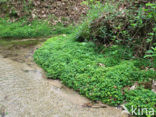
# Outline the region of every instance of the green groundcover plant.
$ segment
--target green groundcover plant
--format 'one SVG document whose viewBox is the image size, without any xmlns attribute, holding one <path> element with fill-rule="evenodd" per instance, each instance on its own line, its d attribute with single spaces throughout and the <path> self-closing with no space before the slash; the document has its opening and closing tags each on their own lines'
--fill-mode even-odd
<svg viewBox="0 0 156 117">
<path fill-rule="evenodd" d="M 37 20 L 37 19 L 31 22 L 26 21 L 26 19 L 21 19 L 17 21 L 13 22 L 12 23 L 9 19 L 5 18 L 0 18 L 0 38 L 5 39 L 15 39 L 30 38 L 45 37 L 43 38 L 48 37 L 54 35 L 65 33 L 67 34 L 71 33 L 73 27 L 72 26 L 64 27 L 61 23 L 54 26 L 53 26 L 49 24 L 48 23 L 48 22 L 40 20 Z"/>
<path fill-rule="evenodd" d="M 0 38 L 26 38 L 39 37 L 43 37 L 47 36 L 51 34 L 51 29 L 48 25 L 47 22 L 34 21 L 30 23 L 26 22 L 25 20 L 21 20 L 16 22 L 11 22 L 7 19 L 4 19 L 0 18 Z"/>
<path fill-rule="evenodd" d="M 139 88 L 135 90 L 129 91 L 126 93 L 127 97 L 126 97 L 128 104 L 127 102 L 126 106 L 129 110 L 130 112 L 134 111 L 132 110 L 132 106 L 136 109 L 135 111 L 135 115 L 140 115 L 140 117 L 142 117 L 144 115 L 152 115 L 152 110 L 155 109 L 155 107 L 154 109 L 156 102 L 155 104 L 156 100 L 156 94 L 155 94 L 152 92 L 146 89 L 139 87 L 141 88 Z M 156 110 L 154 110 L 154 113 L 156 113 Z"/>
<path fill-rule="evenodd" d="M 121 46 L 115 45 L 108 48 L 104 48 L 102 53 L 100 53 L 96 45 L 92 42 L 75 42 L 75 34 L 68 35 L 63 35 L 54 37 L 45 42 L 41 48 L 36 51 L 34 55 L 34 59 L 46 72 L 48 77 L 55 79 L 60 79 L 64 84 L 73 89 L 77 91 L 81 94 L 94 101 L 99 101 L 113 106 L 117 106 L 121 104 L 126 102 L 129 110 L 131 105 L 137 106 L 136 105 L 141 103 L 144 107 L 150 107 L 156 109 L 155 105 L 155 100 L 152 96 L 156 96 L 156 94 L 149 89 L 144 90 L 144 88 L 137 90 L 138 89 L 131 91 L 127 89 L 132 86 L 136 83 L 136 82 L 141 85 L 145 82 L 148 82 L 156 78 L 156 72 L 152 70 L 140 70 L 137 64 L 139 60 L 133 60 L 130 56 L 127 60 L 127 58 L 131 52 L 130 51 L 124 54 L 122 53 L 125 52 L 125 48 Z M 151 100 L 146 102 L 149 98 Z M 150 94 L 151 96 L 146 96 Z"/>
</svg>

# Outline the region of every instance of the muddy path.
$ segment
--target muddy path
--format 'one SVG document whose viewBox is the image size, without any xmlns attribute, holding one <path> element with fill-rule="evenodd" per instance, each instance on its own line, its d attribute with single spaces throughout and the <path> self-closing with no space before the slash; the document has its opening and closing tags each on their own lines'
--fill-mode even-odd
<svg viewBox="0 0 156 117">
<path fill-rule="evenodd" d="M 74 91 L 62 85 L 60 81 L 56 80 L 47 79 L 44 72 L 33 62 L 33 54 L 35 50 L 41 46 L 42 41 L 29 40 L 23 43 L 17 41 L 15 42 L 9 42 L 9 44 L 5 43 L 4 45 L 0 44 L 0 117 L 125 117 L 128 115 L 123 115 L 121 110 L 114 107 L 110 107 L 106 105 L 99 103 L 93 103 L 89 100 L 80 95 Z"/>
</svg>

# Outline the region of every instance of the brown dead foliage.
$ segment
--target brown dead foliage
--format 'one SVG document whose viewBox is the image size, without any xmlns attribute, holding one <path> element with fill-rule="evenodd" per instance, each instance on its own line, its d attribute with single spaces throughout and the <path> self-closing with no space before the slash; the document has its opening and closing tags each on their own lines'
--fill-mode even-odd
<svg viewBox="0 0 156 117">
<path fill-rule="evenodd" d="M 17 20 L 22 17 L 26 17 L 30 21 L 36 18 L 43 19 L 48 19 L 51 23 L 56 24 L 59 22 L 63 22 L 64 24 L 68 24 L 74 21 L 76 22 L 80 19 L 81 15 L 86 14 L 87 9 L 89 9 L 85 6 L 80 3 L 84 0 L 7 0 L 9 1 L 0 3 L 0 16 L 3 17 L 7 15 L 9 15 L 11 19 L 14 18 L 18 19 Z"/>
</svg>

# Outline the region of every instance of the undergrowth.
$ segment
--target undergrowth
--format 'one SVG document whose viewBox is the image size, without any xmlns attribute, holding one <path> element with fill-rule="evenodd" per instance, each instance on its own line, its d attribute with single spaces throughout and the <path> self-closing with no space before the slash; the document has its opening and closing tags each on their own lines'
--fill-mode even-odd
<svg viewBox="0 0 156 117">
<path fill-rule="evenodd" d="M 146 51 L 150 49 L 155 47 L 154 43 L 156 43 L 156 5 L 154 1 L 153 0 L 149 1 L 135 0 L 117 0 L 119 1 L 114 0 L 108 1 L 106 0 L 104 4 L 102 4 L 97 0 L 85 0 L 88 1 L 91 5 L 91 9 L 87 16 L 87 17 L 79 27 L 80 27 L 79 33 L 77 40 L 80 41 L 93 41 L 96 43 L 103 45 L 103 44 L 110 45 L 115 44 L 126 45 L 127 48 L 132 48 L 135 56 L 143 57 L 145 55 Z M 97 3 L 94 2 L 96 1 Z"/>
<path fill-rule="evenodd" d="M 51 34 L 51 29 L 46 22 L 42 23 L 44 22 L 35 21 L 31 23 L 29 23 L 23 20 L 17 22 L 13 22 L 13 23 L 6 19 L 0 19 L 0 37 L 3 38 L 27 38 L 38 37 L 42 37 L 47 36 Z"/>
<path fill-rule="evenodd" d="M 154 114 L 155 112 L 154 116 L 156 113 L 155 106 L 156 98 L 156 94 L 152 92 L 149 90 L 139 87 L 140 88 L 135 89 L 137 90 L 128 91 L 126 94 L 126 98 L 127 102 L 130 102 L 126 104 L 126 106 L 129 110 L 130 112 L 134 111 L 132 109 L 132 105 L 134 110 L 134 108 L 140 111 L 136 111 L 135 114 L 139 116 L 137 117 L 142 117 L 146 115 L 147 117 L 151 117 L 150 116 L 153 114 L 149 112 L 152 112 L 151 108 L 155 109 L 154 110 Z M 147 111 L 142 111 L 142 109 L 146 109 L 145 110 L 147 109 Z M 154 117 L 153 115 L 152 117 Z M 148 115 L 149 113 L 149 116 Z"/>
<path fill-rule="evenodd" d="M 53 26 L 49 24 L 45 21 L 37 20 L 35 20 L 31 22 L 26 21 L 25 19 L 21 19 L 17 21 L 13 22 L 12 23 L 9 19 L 5 18 L 0 18 L 0 38 L 5 39 L 15 39 L 30 38 L 45 37 L 43 38 L 48 37 L 49 37 L 53 35 L 62 34 L 66 33 L 67 34 L 71 33 L 73 31 L 73 27 L 72 26 L 64 27 L 63 24 L 58 24 L 54 26 Z"/>
<path fill-rule="evenodd" d="M 75 42 L 75 34 L 71 34 L 69 35 L 63 35 L 52 38 L 45 42 L 43 46 L 35 52 L 34 56 L 34 60 L 47 72 L 47 77 L 55 79 L 59 79 L 67 86 L 72 88 L 77 91 L 81 94 L 94 101 L 100 101 L 107 104 L 115 106 L 119 105 L 126 102 L 129 110 L 129 105 L 136 105 L 140 103 L 145 107 L 149 107 L 156 109 L 154 104 L 156 100 L 152 97 L 146 96 L 146 93 L 142 93 L 140 97 L 140 92 L 144 92 L 144 88 L 147 88 L 143 84 L 152 80 L 156 78 L 156 72 L 152 70 L 141 70 L 136 63 L 138 62 L 138 60 L 134 60 L 130 56 L 128 60 L 127 58 L 133 51 L 127 51 L 127 53 L 123 54 L 123 50 L 125 50 L 125 48 L 121 46 L 115 45 L 111 47 L 105 49 L 104 48 L 102 54 L 93 42 Z M 132 91 L 127 90 L 137 82 L 141 86 L 145 87 L 139 91 L 135 90 L 135 95 L 134 97 Z M 156 96 L 150 89 L 146 89 L 145 91 L 149 92 L 149 96 L 150 95 Z M 141 100 L 137 100 L 141 97 L 145 99 L 143 100 L 150 99 L 151 100 L 145 103 Z"/>
</svg>

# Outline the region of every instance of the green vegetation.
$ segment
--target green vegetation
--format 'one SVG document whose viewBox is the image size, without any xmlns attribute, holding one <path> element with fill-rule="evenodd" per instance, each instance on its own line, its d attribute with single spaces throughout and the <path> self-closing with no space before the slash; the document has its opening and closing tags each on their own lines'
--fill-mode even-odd
<svg viewBox="0 0 156 117">
<path fill-rule="evenodd" d="M 73 25 L 64 26 L 64 25 L 60 23 L 56 24 L 58 25 L 52 26 L 52 35 L 66 34 L 69 34 L 73 32 L 75 28 Z"/>
<path fill-rule="evenodd" d="M 49 36 L 51 33 L 51 29 L 46 22 L 33 21 L 32 23 L 29 23 L 23 20 L 16 22 L 13 23 L 8 20 L 4 19 L 0 19 L 0 37 L 3 38 L 25 38 L 40 37 Z"/>
<path fill-rule="evenodd" d="M 156 98 L 156 94 L 155 94 L 149 90 L 147 90 L 143 88 L 138 88 L 138 89 L 127 92 L 127 94 L 126 98 L 129 103 L 126 104 L 126 106 L 129 110 L 130 112 L 132 111 L 132 107 L 131 107 L 133 104 L 133 108 L 138 108 L 140 109 L 145 108 L 149 109 L 153 107 L 155 107 Z M 143 115 L 146 115 L 146 111 L 141 111 L 140 113 L 144 112 L 143 113 L 145 114 Z M 139 115 L 139 111 L 138 113 L 138 111 L 136 111 L 138 114 L 136 115 Z M 156 114 L 156 109 L 155 112 Z M 142 117 L 141 115 L 140 117 Z"/>
<path fill-rule="evenodd" d="M 84 95 L 90 99 L 96 101 L 101 101 L 110 105 L 116 106 L 123 103 L 123 102 L 127 101 L 127 108 L 131 104 L 133 104 L 132 91 L 128 92 L 126 87 L 130 87 L 136 82 L 141 84 L 149 81 L 156 78 L 156 72 L 152 70 L 144 71 L 146 70 L 140 70 L 137 65 L 138 60 L 134 60 L 130 59 L 131 51 L 124 54 L 122 53 L 125 52 L 125 48 L 115 45 L 111 47 L 103 49 L 103 54 L 99 53 L 99 48 L 92 42 L 75 42 L 75 34 L 70 34 L 72 35 L 67 35 L 59 36 L 52 38 L 45 42 L 43 46 L 35 52 L 34 59 L 47 73 L 47 77 L 55 79 L 59 79 L 67 86 L 72 88 L 77 91 L 81 94 Z M 146 96 L 146 94 L 142 94 L 146 101 L 149 97 L 150 101 L 143 104 L 145 108 L 150 106 L 154 108 L 156 107 L 152 104 L 156 101 L 151 97 Z M 148 89 L 146 89 L 149 94 L 156 96 L 155 94 Z M 140 97 L 140 92 L 136 92 L 136 96 L 134 98 Z M 145 90 L 141 89 L 141 92 Z M 129 58 L 129 60 L 125 59 Z M 137 104 L 137 102 L 134 103 Z"/>
<path fill-rule="evenodd" d="M 13 39 L 11 38 L 15 39 L 30 38 L 44 37 L 48 37 L 54 35 L 65 33 L 67 33 L 67 34 L 71 32 L 73 28 L 72 26 L 64 27 L 63 24 L 57 24 L 56 26 L 52 26 L 45 21 L 33 20 L 35 21 L 29 22 L 23 19 L 22 21 L 22 19 L 15 22 L 12 22 L 5 18 L 5 19 L 0 18 L 0 38 L 7 39 Z"/>
<path fill-rule="evenodd" d="M 88 15 L 87 19 L 85 19 L 83 24 L 80 25 L 84 28 L 82 29 L 81 27 L 81 32 L 78 39 L 77 40 L 81 41 L 85 41 L 89 40 L 93 41 L 97 43 L 110 45 L 113 44 L 127 45 L 127 48 L 133 48 L 134 52 L 135 52 L 136 56 L 143 56 L 147 50 L 151 49 L 151 47 L 155 46 L 154 43 L 156 43 L 156 18 L 155 20 L 156 14 L 156 4 L 154 3 L 145 3 L 140 0 L 133 0 L 131 1 L 127 0 L 123 0 L 115 1 L 111 0 L 113 1 L 108 1 L 103 5 L 99 4 L 99 2 L 95 5 L 91 5 L 91 9 L 92 7 L 94 9 L 89 11 L 92 11 Z M 86 0 L 90 3 L 94 2 L 96 0 Z"/>
</svg>

